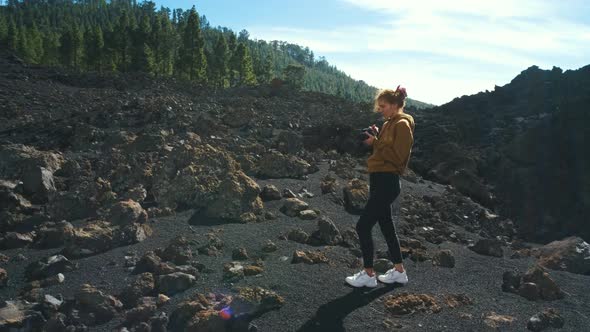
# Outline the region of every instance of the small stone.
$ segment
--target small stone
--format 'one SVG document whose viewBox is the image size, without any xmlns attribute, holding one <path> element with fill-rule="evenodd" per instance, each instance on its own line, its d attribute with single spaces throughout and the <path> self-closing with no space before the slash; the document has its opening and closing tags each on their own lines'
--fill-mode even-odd
<svg viewBox="0 0 590 332">
<path fill-rule="evenodd" d="M 234 249 L 232 253 L 232 259 L 235 260 L 247 260 L 249 257 L 245 248 L 236 248 L 238 249 Z"/>
<path fill-rule="evenodd" d="M 317 213 L 313 210 L 311 210 L 307 209 L 309 210 L 304 210 L 299 212 L 299 218 L 300 218 L 304 220 L 312 220 L 317 218 L 318 217 Z"/>
</svg>

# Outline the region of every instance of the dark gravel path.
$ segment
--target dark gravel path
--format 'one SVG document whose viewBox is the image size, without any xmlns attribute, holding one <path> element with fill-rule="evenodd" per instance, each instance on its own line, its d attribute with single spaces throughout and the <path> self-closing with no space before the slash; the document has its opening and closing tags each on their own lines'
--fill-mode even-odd
<svg viewBox="0 0 590 332">
<path fill-rule="evenodd" d="M 415 263 L 407 258 L 404 263 L 411 281 L 404 286 L 380 286 L 373 290 L 349 288 L 344 282 L 344 277 L 358 271 L 347 266 L 355 257 L 344 247 L 313 247 L 289 241 L 278 240 L 278 236 L 293 228 L 299 227 L 311 233 L 316 229 L 316 222 L 287 217 L 278 211 L 282 201 L 266 202 L 264 208 L 277 213 L 278 220 L 254 224 L 188 225 L 192 211 L 153 221 L 154 235 L 143 242 L 130 246 L 117 248 L 103 254 L 78 260 L 81 269 L 66 274 L 66 280 L 63 284 L 47 288 L 47 293 L 69 297 L 84 283 L 89 283 L 111 294 L 116 294 L 132 277 L 124 264 L 124 256 L 129 252 L 136 252 L 140 257 L 145 251 L 165 246 L 169 240 L 180 235 L 204 244 L 206 232 L 222 228 L 221 238 L 225 243 L 223 256 L 213 257 L 199 255 L 195 258 L 213 271 L 202 274 L 193 288 L 175 296 L 162 309 L 169 313 L 180 302 L 196 293 L 229 291 L 233 286 L 259 286 L 276 291 L 285 298 L 286 304 L 279 310 L 266 313 L 253 321 L 260 331 L 351 331 L 386 330 L 383 321 L 388 319 L 398 324 L 398 329 L 413 331 L 479 331 L 489 329 L 482 320 L 490 313 L 513 316 L 515 320 L 511 326 L 503 327 L 501 331 L 524 331 L 528 318 L 547 307 L 557 308 L 566 321 L 562 331 L 590 331 L 590 296 L 586 290 L 590 282 L 590 277 L 557 271 L 549 272 L 566 294 L 564 299 L 548 302 L 532 302 L 514 294 L 501 292 L 502 272 L 516 268 L 523 272 L 534 262 L 532 258 L 509 259 L 509 253 L 503 258 L 481 256 L 456 243 L 444 242 L 439 245 L 426 244 L 429 249 L 451 249 L 455 257 L 456 267 L 450 268 L 433 266 L 430 261 Z M 287 188 L 297 192 L 303 185 L 316 196 L 305 201 L 335 221 L 341 230 L 355 225 L 358 217 L 345 212 L 343 208 L 321 194 L 319 187 L 320 179 L 327 174 L 328 165 L 322 164 L 319 171 L 305 180 L 280 179 L 276 180 L 256 180 L 262 186 L 271 182 L 281 190 Z M 222 281 L 222 264 L 230 261 L 233 248 L 245 247 L 251 255 L 256 255 L 269 238 L 278 245 L 278 250 L 264 258 L 265 272 L 259 277 L 247 277 L 233 285 Z M 395 317 L 385 311 L 383 300 L 386 296 L 401 292 L 423 293 L 435 296 L 443 308 L 441 312 L 434 314 L 414 314 L 402 317 Z M 23 272 L 26 265 L 32 261 L 59 251 L 59 249 L 45 250 L 22 249 L 1 252 L 11 257 L 20 252 L 27 257 L 27 261 L 6 263 L 3 267 L 8 271 L 11 281 L 10 287 L 0 289 L 1 300 L 15 298 L 24 281 Z M 295 249 L 325 250 L 333 264 L 306 265 L 289 263 Z M 427 181 L 415 184 L 403 180 L 402 195 L 438 195 L 444 192 L 444 187 Z M 474 304 L 451 308 L 444 304 L 442 295 L 464 293 L 473 300 Z M 89 331 L 112 331 L 121 320 L 116 319 L 106 324 L 90 328 Z M 376 226 L 373 233 L 377 249 L 385 249 L 385 243 Z M 346 181 L 338 179 L 341 185 Z"/>
</svg>

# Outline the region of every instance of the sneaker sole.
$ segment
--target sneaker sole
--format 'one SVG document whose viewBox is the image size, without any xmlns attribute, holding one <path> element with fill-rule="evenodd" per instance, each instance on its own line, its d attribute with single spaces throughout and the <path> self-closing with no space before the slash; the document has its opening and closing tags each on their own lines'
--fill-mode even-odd
<svg viewBox="0 0 590 332">
<path fill-rule="evenodd" d="M 396 283 L 405 284 L 410 280 L 402 281 L 390 281 L 392 282 L 383 281 L 379 279 L 377 279 L 381 282 L 387 284 L 392 284 Z"/>
<path fill-rule="evenodd" d="M 378 286 L 378 282 L 374 285 L 366 285 L 358 286 L 354 285 L 349 282 L 347 281 L 349 280 L 345 280 L 347 284 L 351 286 L 356 288 L 360 288 L 365 287 L 374 288 Z"/>
</svg>

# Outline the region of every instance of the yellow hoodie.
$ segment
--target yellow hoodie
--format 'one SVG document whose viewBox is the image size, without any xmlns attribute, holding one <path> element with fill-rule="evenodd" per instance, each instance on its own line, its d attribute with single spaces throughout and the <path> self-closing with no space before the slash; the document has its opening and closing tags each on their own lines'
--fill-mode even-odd
<svg viewBox="0 0 590 332">
<path fill-rule="evenodd" d="M 373 143 L 373 153 L 368 159 L 367 164 L 369 173 L 380 172 L 391 172 L 402 175 L 407 167 L 409 160 L 414 140 L 413 136 L 415 125 L 413 117 L 405 113 L 399 113 L 387 119 Z"/>
</svg>

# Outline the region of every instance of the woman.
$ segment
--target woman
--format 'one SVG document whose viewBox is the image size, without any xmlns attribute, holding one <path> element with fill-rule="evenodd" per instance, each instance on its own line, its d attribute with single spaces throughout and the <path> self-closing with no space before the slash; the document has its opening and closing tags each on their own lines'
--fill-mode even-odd
<svg viewBox="0 0 590 332">
<path fill-rule="evenodd" d="M 346 282 L 355 287 L 377 287 L 377 279 L 384 283 L 406 283 L 408 278 L 403 266 L 399 242 L 393 222 L 391 212 L 391 205 L 400 193 L 401 187 L 400 177 L 407 167 L 413 143 L 414 121 L 412 116 L 404 113 L 405 99 L 407 95 L 405 89 L 398 86 L 396 90 L 381 90 L 375 98 L 375 111 L 381 113 L 385 120 L 381 130 L 374 130 L 376 137 L 367 133 L 368 138 L 363 143 L 372 147 L 373 151 L 367 162 L 370 188 L 368 201 L 360 217 L 356 226 L 362 252 L 364 269 L 352 276 L 346 277 Z M 372 237 L 372 228 L 378 222 L 387 243 L 390 257 L 395 267 L 376 278 L 373 266 L 374 247 Z"/>
</svg>

